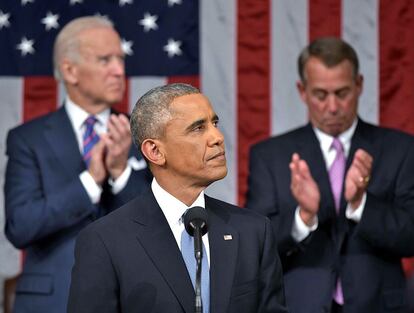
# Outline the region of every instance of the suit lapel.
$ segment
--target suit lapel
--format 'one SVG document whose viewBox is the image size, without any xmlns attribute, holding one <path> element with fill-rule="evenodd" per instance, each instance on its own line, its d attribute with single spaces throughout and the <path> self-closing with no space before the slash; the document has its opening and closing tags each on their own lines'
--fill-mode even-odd
<svg viewBox="0 0 414 313">
<path fill-rule="evenodd" d="M 64 107 L 62 107 L 52 115 L 45 123 L 44 135 L 52 151 L 63 167 L 71 176 L 76 175 L 85 169 L 85 165 L 82 159 L 76 137 L 68 116 Z"/>
<path fill-rule="evenodd" d="M 235 271 L 238 252 L 239 237 L 237 231 L 226 223 L 229 217 L 225 212 L 214 207 L 208 197 L 206 197 L 206 206 L 209 216 L 209 233 L 208 231 L 210 250 L 210 313 L 226 311 L 229 304 Z"/>
<path fill-rule="evenodd" d="M 171 290 L 175 295 L 186 313 L 192 313 L 194 309 L 194 299 L 195 295 L 193 287 L 180 251 L 167 221 L 153 195 L 151 191 L 147 195 L 140 198 L 140 210 L 137 210 L 137 215 L 134 219 L 137 225 L 137 238 L 140 243 L 155 266 L 164 278 Z"/>
</svg>

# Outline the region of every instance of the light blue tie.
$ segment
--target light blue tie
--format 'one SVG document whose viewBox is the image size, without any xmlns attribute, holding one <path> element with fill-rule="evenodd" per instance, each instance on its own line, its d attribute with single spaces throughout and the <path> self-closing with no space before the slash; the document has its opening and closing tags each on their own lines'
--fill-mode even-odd
<svg viewBox="0 0 414 313">
<path fill-rule="evenodd" d="M 196 260 L 194 254 L 194 238 L 188 234 L 186 230 L 184 229 L 181 236 L 181 251 L 189 274 L 194 288 L 195 288 L 196 268 Z M 206 251 L 204 244 L 203 245 L 202 269 L 201 278 L 201 292 L 203 308 L 203 313 L 209 313 L 210 295 L 209 270 L 207 258 Z"/>
<path fill-rule="evenodd" d="M 90 163 L 91 155 L 91 151 L 94 146 L 99 140 L 99 135 L 97 135 L 94 129 L 94 126 L 97 121 L 97 119 L 93 116 L 89 116 L 85 121 L 85 131 L 83 135 L 83 159 L 87 166 L 88 168 Z"/>
</svg>

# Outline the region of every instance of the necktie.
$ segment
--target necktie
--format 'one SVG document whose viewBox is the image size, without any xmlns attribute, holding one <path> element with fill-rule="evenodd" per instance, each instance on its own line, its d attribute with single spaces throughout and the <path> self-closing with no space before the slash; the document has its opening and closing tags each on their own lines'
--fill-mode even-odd
<svg viewBox="0 0 414 313">
<path fill-rule="evenodd" d="M 83 159 L 87 166 L 88 168 L 90 163 L 91 155 L 91 151 L 94 145 L 99 141 L 99 137 L 96 133 L 94 129 L 94 126 L 97 121 L 97 120 L 94 116 L 90 116 L 84 121 L 85 127 L 85 131 L 83 137 Z"/>
<path fill-rule="evenodd" d="M 332 192 L 334 197 L 336 212 L 339 213 L 341 196 L 345 170 L 346 161 L 342 144 L 338 138 L 334 138 L 331 147 L 336 150 L 336 155 L 334 161 L 331 166 L 329 170 L 329 174 Z M 343 305 L 344 303 L 342 287 L 340 278 L 338 277 L 334 291 L 333 298 L 338 304 Z"/>
<path fill-rule="evenodd" d="M 196 260 L 194 254 L 194 238 L 188 234 L 186 230 L 184 229 L 181 236 L 181 251 L 189 274 L 194 288 L 195 288 L 196 268 Z M 203 245 L 202 270 L 201 277 L 201 292 L 203 308 L 203 313 L 209 313 L 210 295 L 209 270 L 206 252 L 204 244 Z"/>
<path fill-rule="evenodd" d="M 345 170 L 345 165 L 346 161 L 342 144 L 338 138 L 334 138 L 334 139 L 330 148 L 336 150 L 336 155 L 334 160 L 329 170 L 329 176 L 330 180 L 331 188 L 334 198 L 336 211 L 339 213 L 341 196 Z"/>
</svg>

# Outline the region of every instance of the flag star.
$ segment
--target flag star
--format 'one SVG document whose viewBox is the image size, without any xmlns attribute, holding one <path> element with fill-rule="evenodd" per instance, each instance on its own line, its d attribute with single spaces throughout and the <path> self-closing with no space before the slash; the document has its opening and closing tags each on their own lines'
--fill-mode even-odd
<svg viewBox="0 0 414 313">
<path fill-rule="evenodd" d="M 28 3 L 32 3 L 35 1 L 33 0 L 21 0 L 21 5 L 24 6 Z"/>
<path fill-rule="evenodd" d="M 59 15 L 57 14 L 53 14 L 49 11 L 46 16 L 41 21 L 41 23 L 45 24 L 45 28 L 47 32 L 48 31 L 53 28 L 56 29 L 59 27 L 58 21 Z"/>
<path fill-rule="evenodd" d="M 152 15 L 148 12 L 144 14 L 144 18 L 139 21 L 139 24 L 143 26 L 144 27 L 144 31 L 147 32 L 151 30 L 151 29 L 154 30 L 158 29 L 158 25 L 156 23 L 157 18 L 158 20 L 158 16 L 156 15 Z"/>
<path fill-rule="evenodd" d="M 119 6 L 121 6 L 121 7 L 125 5 L 126 4 L 132 4 L 133 2 L 133 0 L 119 0 Z"/>
<path fill-rule="evenodd" d="M 70 0 L 70 5 L 74 5 L 78 3 L 81 3 L 79 4 L 83 3 L 83 0 Z"/>
<path fill-rule="evenodd" d="M 182 4 L 182 0 L 168 0 L 168 6 L 172 7 L 173 6 L 175 5 L 173 4 L 178 4 L 176 5 Z"/>
<path fill-rule="evenodd" d="M 171 58 L 175 56 L 176 55 L 180 55 L 182 54 L 182 50 L 180 49 L 181 41 L 176 41 L 173 39 L 168 39 L 168 41 L 167 45 L 164 46 L 164 51 L 166 51 L 167 52 L 169 57 Z"/>
<path fill-rule="evenodd" d="M 133 41 L 128 41 L 123 38 L 122 38 L 121 42 L 121 46 L 123 51 L 126 55 L 133 55 L 132 44 L 133 46 Z"/>
<path fill-rule="evenodd" d="M 0 9 L 0 29 L 2 29 L 4 27 L 9 27 L 10 25 L 9 19 L 10 15 L 9 13 L 3 13 Z"/>
<path fill-rule="evenodd" d="M 21 55 L 24 56 L 27 54 L 34 54 L 35 51 L 33 47 L 34 43 L 34 40 L 29 40 L 25 37 L 23 37 L 21 41 L 16 47 L 16 49 L 21 50 Z"/>
</svg>

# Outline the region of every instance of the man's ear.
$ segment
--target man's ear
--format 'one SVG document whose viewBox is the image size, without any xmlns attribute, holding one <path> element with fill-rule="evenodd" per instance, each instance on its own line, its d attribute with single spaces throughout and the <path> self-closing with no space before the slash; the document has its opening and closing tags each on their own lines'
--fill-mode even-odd
<svg viewBox="0 0 414 313">
<path fill-rule="evenodd" d="M 296 86 L 299 94 L 302 100 L 302 101 L 306 103 L 306 92 L 305 88 L 306 88 L 304 83 L 300 80 L 299 79 L 296 83 Z"/>
<path fill-rule="evenodd" d="M 68 60 L 69 59 L 64 59 L 59 65 L 61 74 L 64 81 L 72 85 L 76 84 L 78 80 L 78 69 L 77 64 L 73 62 Z"/>
<path fill-rule="evenodd" d="M 154 164 L 159 166 L 163 166 L 165 163 L 165 156 L 162 150 L 162 145 L 160 141 L 155 139 L 146 139 L 142 142 L 141 146 L 141 150 L 144 155 L 148 161 Z"/>
</svg>

